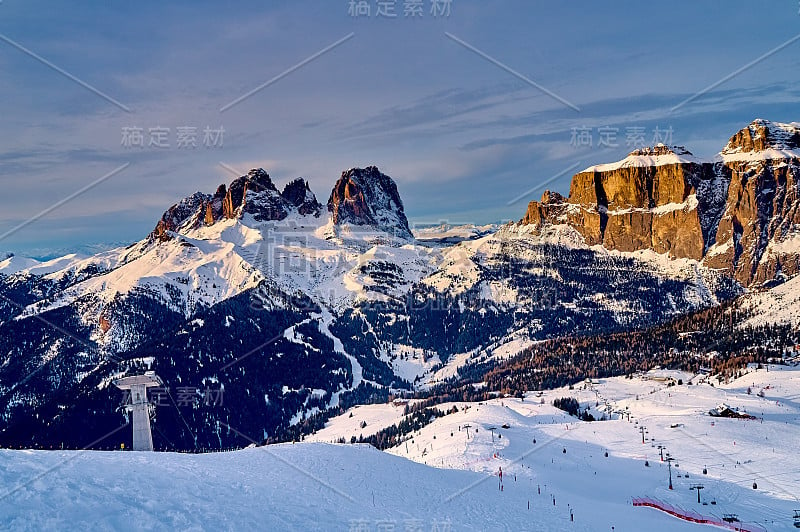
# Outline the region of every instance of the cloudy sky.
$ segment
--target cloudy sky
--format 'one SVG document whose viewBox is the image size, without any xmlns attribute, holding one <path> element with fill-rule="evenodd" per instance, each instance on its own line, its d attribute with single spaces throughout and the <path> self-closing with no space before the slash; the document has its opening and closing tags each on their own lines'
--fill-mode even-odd
<svg viewBox="0 0 800 532">
<path fill-rule="evenodd" d="M 341 170 L 374 163 L 396 180 L 412 222 L 483 223 L 521 218 L 527 201 L 538 198 L 545 187 L 567 193 L 571 174 L 592 164 L 617 160 L 639 144 L 662 140 L 683 145 L 701 157 L 713 157 L 733 133 L 757 117 L 780 121 L 800 121 L 800 6 L 797 1 L 661 2 L 536 2 L 529 0 L 454 0 L 437 5 L 409 0 L 365 2 L 370 13 L 353 11 L 350 0 L 243 2 L 87 2 L 83 6 L 31 0 L 0 0 L 0 186 L 0 251 L 39 256 L 141 239 L 169 205 L 197 190 L 208 192 L 253 167 L 265 167 L 279 187 L 296 176 L 306 177 L 323 203 Z"/>
</svg>

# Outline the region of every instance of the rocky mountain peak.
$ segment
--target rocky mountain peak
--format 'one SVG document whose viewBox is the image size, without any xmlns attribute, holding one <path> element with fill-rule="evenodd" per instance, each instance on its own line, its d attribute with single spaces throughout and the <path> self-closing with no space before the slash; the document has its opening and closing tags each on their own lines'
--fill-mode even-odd
<svg viewBox="0 0 800 532">
<path fill-rule="evenodd" d="M 296 209 L 299 214 L 319 216 L 323 208 L 311 191 L 307 182 L 298 178 L 285 186 L 283 194 L 279 192 L 265 169 L 251 169 L 247 174 L 237 178 L 228 186 L 221 183 L 213 195 L 197 192 L 172 206 L 163 214 L 151 236 L 160 240 L 168 240 L 170 231 L 178 232 L 199 227 L 203 225 L 210 226 L 222 219 L 240 218 L 246 214 L 250 215 L 257 221 L 281 220 L 287 217 L 289 212 Z"/>
<path fill-rule="evenodd" d="M 743 153 L 763 151 L 771 149 L 783 151 L 792 150 L 800 150 L 800 123 L 785 123 L 773 122 L 763 119 L 757 119 L 732 136 L 725 147 L 721 152 L 723 156 Z"/>
<path fill-rule="evenodd" d="M 360 226 L 370 226 L 402 238 L 413 238 L 409 228 L 402 201 L 394 181 L 374 166 L 363 168 L 354 168 L 344 171 L 332 190 L 327 206 L 335 225 L 349 224 Z"/>
<path fill-rule="evenodd" d="M 150 236 L 162 241 L 170 239 L 168 232 L 176 231 L 190 219 L 194 215 L 201 211 L 203 205 L 209 201 L 210 197 L 200 192 L 195 193 L 183 199 L 166 210 L 163 214 Z"/>
<path fill-rule="evenodd" d="M 317 217 L 321 214 L 322 206 L 318 201 L 315 195 L 310 189 L 309 182 L 301 178 L 297 178 L 286 185 L 280 195 L 296 208 L 301 215 L 312 215 Z"/>
<path fill-rule="evenodd" d="M 242 176 L 251 184 L 251 190 L 255 190 L 257 186 L 263 190 L 269 189 L 277 190 L 268 173 L 262 168 L 251 169 L 246 176 Z"/>
<path fill-rule="evenodd" d="M 266 171 L 260 168 L 250 170 L 247 175 L 234 180 L 228 189 L 223 205 L 223 216 L 227 218 L 236 218 L 245 213 L 252 215 L 256 221 L 283 220 L 288 214 L 287 203 L 280 194 Z"/>
<path fill-rule="evenodd" d="M 540 202 L 531 202 L 519 224 L 530 225 L 535 232 L 543 225 L 567 224 L 581 234 L 587 244 L 627 252 L 649 249 L 675 257 L 702 260 L 708 267 L 727 271 L 743 285 L 751 286 L 784 276 L 800 275 L 800 183 L 800 123 L 781 123 L 757 119 L 732 136 L 723 150 L 721 160 L 711 162 L 698 161 L 685 147 L 658 145 L 633 151 L 622 161 L 592 166 L 572 177 L 569 199 L 546 191 Z"/>
<path fill-rule="evenodd" d="M 543 204 L 559 204 L 563 203 L 567 200 L 564 196 L 557 192 L 546 190 L 543 194 L 540 202 Z"/>
</svg>

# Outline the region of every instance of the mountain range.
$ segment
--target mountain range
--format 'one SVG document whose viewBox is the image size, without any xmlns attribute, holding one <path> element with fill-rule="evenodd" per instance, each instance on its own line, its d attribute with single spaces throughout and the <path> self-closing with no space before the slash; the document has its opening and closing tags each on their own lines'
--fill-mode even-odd
<svg viewBox="0 0 800 532">
<path fill-rule="evenodd" d="M 117 377 L 153 369 L 165 383 L 154 426 L 157 446 L 179 449 L 222 448 L 245 444 L 237 430 L 255 441 L 291 439 L 318 427 L 326 417 L 352 404 L 388 399 L 393 394 L 424 390 L 459 374 L 459 369 L 514 357 L 545 339 L 601 334 L 652 327 L 670 319 L 727 303 L 783 321 L 797 322 L 798 312 L 770 309 L 773 292 L 796 309 L 789 289 L 800 266 L 800 125 L 756 120 L 732 136 L 714 161 L 700 161 L 683 147 L 659 145 L 634 151 L 621 162 L 593 166 L 573 176 L 569 197 L 547 191 L 538 202 L 531 202 L 520 221 L 496 227 L 411 228 L 396 183 L 374 166 L 343 171 L 325 205 L 319 202 L 305 179 L 295 179 L 279 191 L 266 171 L 257 168 L 210 193 L 197 192 L 168 207 L 149 234 L 136 243 L 86 257 L 71 255 L 43 262 L 12 256 L 0 262 L 0 445 L 100 447 L 118 444 L 101 438 L 124 422 L 123 395 L 111 383 Z"/>
</svg>

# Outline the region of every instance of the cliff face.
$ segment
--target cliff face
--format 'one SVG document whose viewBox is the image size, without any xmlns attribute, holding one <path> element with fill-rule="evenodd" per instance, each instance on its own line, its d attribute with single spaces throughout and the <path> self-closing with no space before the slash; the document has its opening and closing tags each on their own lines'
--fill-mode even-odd
<svg viewBox="0 0 800 532">
<path fill-rule="evenodd" d="M 732 176 L 727 202 L 717 230 L 715 246 L 709 250 L 706 262 L 709 266 L 730 269 L 737 279 L 744 284 L 762 283 L 779 277 L 796 275 L 800 270 L 800 124 L 779 124 L 758 120 L 732 137 L 721 154 Z"/>
<path fill-rule="evenodd" d="M 327 204 L 334 225 L 349 224 L 359 226 L 370 226 L 402 238 L 413 238 L 410 231 L 402 202 L 395 183 L 390 177 L 384 174 L 375 165 L 364 168 L 354 168 L 344 172 L 334 186 Z"/>
<path fill-rule="evenodd" d="M 756 120 L 731 138 L 716 162 L 701 162 L 683 148 L 662 146 L 634 151 L 623 161 L 591 167 L 573 177 L 569 198 L 547 192 L 540 202 L 532 202 L 520 223 L 537 227 L 543 224 L 568 224 L 577 230 L 589 245 L 601 244 L 607 248 L 623 251 L 650 249 L 673 257 L 703 260 L 708 266 L 727 270 L 744 285 L 760 283 L 782 275 L 791 276 L 800 272 L 800 160 L 800 125 Z"/>
<path fill-rule="evenodd" d="M 283 220 L 288 214 L 288 203 L 280 194 L 267 173 L 262 169 L 250 170 L 247 176 L 240 177 L 231 183 L 223 203 L 223 216 L 227 218 L 234 218 L 246 213 L 250 214 L 258 221 L 271 221 Z"/>
<path fill-rule="evenodd" d="M 698 162 L 687 150 L 660 145 L 653 148 L 634 151 L 623 161 L 614 164 L 594 166 L 573 176 L 569 199 L 547 193 L 541 202 L 532 202 L 522 222 L 530 224 L 551 223 L 566 223 L 577 229 L 589 245 L 603 244 L 606 248 L 626 251 L 650 249 L 676 257 L 701 258 L 710 240 L 712 223 L 707 220 L 720 210 L 719 199 L 701 202 L 698 198 L 698 190 L 709 190 L 713 185 L 727 187 L 726 179 L 720 179 L 717 166 Z"/>
</svg>

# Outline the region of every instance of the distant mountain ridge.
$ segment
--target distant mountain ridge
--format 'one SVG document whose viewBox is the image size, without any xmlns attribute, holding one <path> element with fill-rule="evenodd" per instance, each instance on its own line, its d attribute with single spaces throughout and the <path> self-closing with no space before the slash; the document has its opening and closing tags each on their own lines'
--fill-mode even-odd
<svg viewBox="0 0 800 532">
<path fill-rule="evenodd" d="M 238 436 L 222 428 L 221 420 L 262 439 L 286 439 L 314 427 L 343 406 L 388 398 L 390 394 L 431 386 L 457 375 L 460 367 L 506 359 L 545 339 L 643 328 L 738 297 L 756 282 L 746 272 L 755 231 L 768 236 L 761 257 L 782 255 L 774 274 L 759 262 L 764 278 L 779 282 L 793 275 L 788 256 L 796 259 L 785 235 L 793 230 L 795 162 L 790 128 L 758 123 L 729 148 L 732 161 L 700 162 L 683 149 L 661 146 L 639 150 L 620 163 L 596 166 L 574 176 L 570 199 L 548 191 L 540 202 L 532 202 L 521 223 L 494 227 L 440 227 L 412 233 L 396 183 L 376 167 L 344 170 L 323 206 L 304 179 L 291 180 L 280 192 L 264 169 L 255 169 L 210 193 L 195 193 L 167 208 L 150 234 L 134 244 L 86 257 L 68 256 L 41 263 L 14 257 L 0 261 L 0 414 L 0 444 L 81 446 L 83 435 L 102 436 L 122 422 L 119 394 L 110 384 L 113 377 L 153 369 L 171 388 L 225 386 L 225 404 L 164 411 L 156 423 L 164 443 L 183 449 L 232 446 Z M 731 237 L 736 245 L 727 266 L 711 266 Z M 738 181 L 747 192 L 757 183 L 761 204 L 731 191 Z M 791 184 L 768 191 L 771 178 Z M 774 220 L 764 217 L 770 206 L 780 205 Z M 725 237 L 726 220 L 731 220 L 733 236 Z"/>
<path fill-rule="evenodd" d="M 600 244 L 609 249 L 631 252 L 648 249 L 674 257 L 699 260 L 712 268 L 725 270 L 745 286 L 760 284 L 780 276 L 795 276 L 800 267 L 800 123 L 785 124 L 758 119 L 731 137 L 716 161 L 699 161 L 686 148 L 661 145 L 633 152 L 625 159 L 616 163 L 593 166 L 573 176 L 569 198 L 547 191 L 539 202 L 531 202 L 520 224 L 534 226 L 566 224 L 576 229 L 590 246 Z"/>
</svg>

